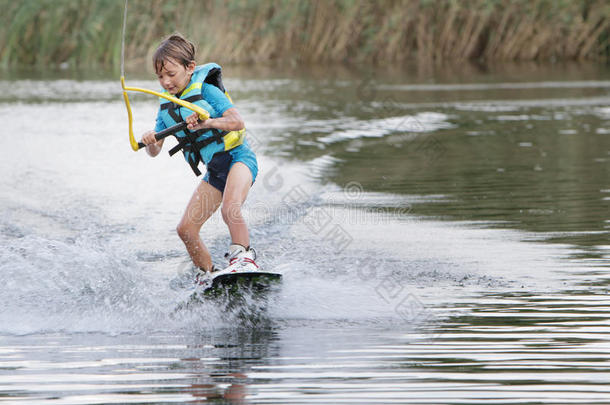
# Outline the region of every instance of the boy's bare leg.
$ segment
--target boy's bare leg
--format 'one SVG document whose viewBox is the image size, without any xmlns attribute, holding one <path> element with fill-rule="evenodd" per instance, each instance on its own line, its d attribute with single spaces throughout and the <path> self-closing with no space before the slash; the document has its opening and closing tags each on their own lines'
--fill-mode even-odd
<svg viewBox="0 0 610 405">
<path fill-rule="evenodd" d="M 215 212 L 222 202 L 222 193 L 205 181 L 202 181 L 193 194 L 188 204 L 181 220 L 177 228 L 177 232 L 184 243 L 189 254 L 194 264 L 200 268 L 210 271 L 212 267 L 211 255 L 201 239 L 199 233 L 202 226 L 211 216 Z"/>
<path fill-rule="evenodd" d="M 247 225 L 241 213 L 241 207 L 246 199 L 252 184 L 252 175 L 249 168 L 241 162 L 237 162 L 232 166 L 228 175 L 223 197 L 221 211 L 223 219 L 228 226 L 231 238 L 233 244 L 239 244 L 247 248 L 250 243 Z"/>
</svg>

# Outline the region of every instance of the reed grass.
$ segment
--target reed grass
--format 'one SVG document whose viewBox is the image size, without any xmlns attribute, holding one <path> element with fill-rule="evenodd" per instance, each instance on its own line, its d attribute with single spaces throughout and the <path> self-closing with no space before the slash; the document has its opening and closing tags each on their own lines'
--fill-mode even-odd
<svg viewBox="0 0 610 405">
<path fill-rule="evenodd" d="M 199 60 L 217 60 L 223 63 L 277 63 L 286 64 L 347 62 L 352 63 L 395 64 L 410 61 L 425 63 L 472 60 L 495 61 L 526 61 L 591 60 L 608 62 L 610 58 L 610 3 L 604 0 L 301 0 L 130 0 L 126 38 L 126 63 L 133 65 L 146 64 L 160 39 L 171 32 L 179 31 L 197 43 Z M 87 67 L 92 66 L 118 67 L 120 62 L 121 25 L 124 0 L 0 0 L 3 12 L 0 16 L 0 64 L 6 66 L 40 66 L 57 65 Z"/>
</svg>

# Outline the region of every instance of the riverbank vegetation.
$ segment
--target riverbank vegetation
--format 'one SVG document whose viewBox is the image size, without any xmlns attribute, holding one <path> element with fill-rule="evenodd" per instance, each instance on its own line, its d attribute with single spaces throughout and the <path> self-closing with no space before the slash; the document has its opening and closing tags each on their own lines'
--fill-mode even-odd
<svg viewBox="0 0 610 405">
<path fill-rule="evenodd" d="M 126 60 L 129 65 L 147 63 L 159 40 L 171 32 L 179 31 L 197 43 L 199 59 L 235 64 L 297 64 L 362 63 L 381 64 L 458 62 L 470 60 L 487 62 L 510 61 L 550 61 L 589 60 L 607 62 L 610 58 L 610 3 L 603 0 L 326 0 L 129 0 L 126 40 Z M 118 67 L 120 63 L 121 31 L 124 0 L 0 0 L 2 9 L 0 39 L 0 65 L 8 66 Z"/>
</svg>

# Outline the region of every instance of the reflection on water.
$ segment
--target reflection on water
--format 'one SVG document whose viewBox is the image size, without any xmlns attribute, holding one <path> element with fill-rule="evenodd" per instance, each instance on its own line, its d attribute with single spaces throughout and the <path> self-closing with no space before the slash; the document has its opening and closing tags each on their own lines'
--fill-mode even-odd
<svg viewBox="0 0 610 405">
<path fill-rule="evenodd" d="M 607 383 L 610 349 L 607 339 L 609 301 L 600 295 L 595 301 L 587 296 L 516 294 L 474 296 L 470 302 L 466 296 L 459 305 L 464 314 L 448 318 L 440 327 L 431 325 L 411 330 L 361 325 L 300 324 L 294 321 L 281 324 L 269 332 L 220 332 L 212 335 L 176 336 L 161 335 L 112 337 L 95 335 L 67 336 L 57 335 L 23 338 L 3 337 L 0 347 L 0 384 L 6 397 L 61 404 L 76 403 L 186 402 L 207 403 L 223 399 L 237 403 L 440 403 L 455 404 L 488 403 L 606 403 L 610 393 Z"/>
<path fill-rule="evenodd" d="M 228 76 L 226 82 L 248 125 L 249 135 L 258 152 L 261 172 L 245 208 L 264 267 L 284 273 L 282 289 L 270 298 L 263 311 L 235 311 L 223 305 L 206 304 L 181 310 L 180 304 L 192 292 L 175 282 L 189 265 L 173 229 L 195 184 L 183 162 L 163 156 L 153 160 L 129 150 L 122 106 L 116 80 L 34 80 L 35 76 L 19 74 L 16 81 L 0 81 L 0 113 L 5 119 L 6 136 L 0 137 L 0 272 L 5 287 L 0 293 L 0 402 L 68 404 L 121 403 L 444 403 L 449 404 L 608 403 L 609 340 L 608 245 L 610 190 L 610 70 L 596 65 L 437 71 L 436 76 L 390 71 L 382 75 L 336 69 L 294 73 L 251 70 Z M 222 220 L 214 217 L 201 232 L 216 261 L 229 243 Z M 155 113 L 155 100 L 134 96 L 136 130 L 145 130 Z M 155 82 L 141 76 L 130 84 L 155 88 Z"/>
</svg>

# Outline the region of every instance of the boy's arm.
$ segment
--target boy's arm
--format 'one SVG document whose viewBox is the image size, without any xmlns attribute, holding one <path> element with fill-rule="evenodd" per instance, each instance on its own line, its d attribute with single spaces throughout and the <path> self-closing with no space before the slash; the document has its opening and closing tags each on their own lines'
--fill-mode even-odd
<svg viewBox="0 0 610 405">
<path fill-rule="evenodd" d="M 243 129 L 245 125 L 243 120 L 235 107 L 233 107 L 226 110 L 220 118 L 210 118 L 204 121 L 198 121 L 198 115 L 195 113 L 186 118 L 185 120 L 188 124 L 187 128 L 190 130 L 195 130 L 207 128 L 216 128 L 225 131 L 237 131 Z"/>
<path fill-rule="evenodd" d="M 162 119 L 160 115 L 160 108 L 159 112 L 156 118 L 155 130 L 148 131 L 142 135 L 142 143 L 146 144 L 146 150 L 148 154 L 152 157 L 157 156 L 160 152 L 163 145 L 164 139 L 157 141 L 154 137 L 155 133 L 159 132 L 166 128 L 166 126 Z"/>
<path fill-rule="evenodd" d="M 202 96 L 210 105 L 213 109 L 215 118 L 210 118 L 199 123 L 197 117 L 189 116 L 185 121 L 189 124 L 188 129 L 193 130 L 208 128 L 216 128 L 225 131 L 235 131 L 243 129 L 245 125 L 240 115 L 230 99 L 218 88 L 210 84 L 205 84 L 202 87 Z"/>
</svg>

